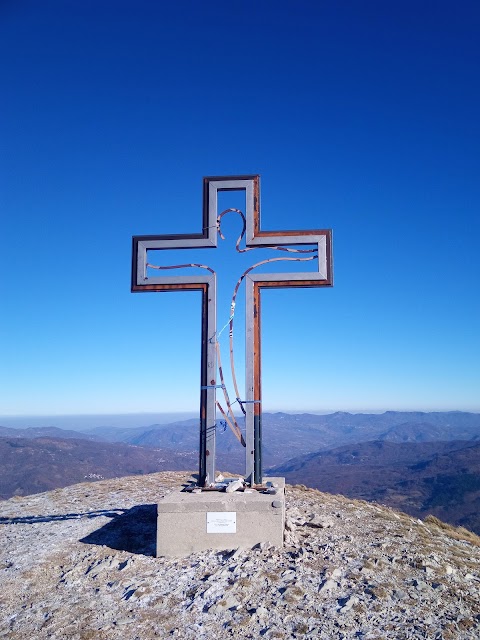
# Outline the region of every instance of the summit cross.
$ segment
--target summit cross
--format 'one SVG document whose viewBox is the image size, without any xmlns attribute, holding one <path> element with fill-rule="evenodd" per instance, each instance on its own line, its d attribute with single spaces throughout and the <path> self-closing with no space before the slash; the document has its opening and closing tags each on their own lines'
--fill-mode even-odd
<svg viewBox="0 0 480 640">
<path fill-rule="evenodd" d="M 293 258 L 299 260 L 316 259 L 318 268 L 314 271 L 283 273 L 253 273 L 252 268 L 270 261 L 262 261 L 245 272 L 239 282 L 244 279 L 246 284 L 246 367 L 245 400 L 237 399 L 245 415 L 245 441 L 241 440 L 246 449 L 246 481 L 252 485 L 262 484 L 261 363 L 261 289 L 333 286 L 332 261 L 332 234 L 330 229 L 290 231 L 262 231 L 260 223 L 260 177 L 256 175 L 205 177 L 203 181 L 203 210 L 202 229 L 201 233 L 133 236 L 132 277 L 131 292 L 196 291 L 202 292 L 202 327 L 200 413 L 199 486 L 207 486 L 215 481 L 216 421 L 216 389 L 224 386 L 221 370 L 222 385 L 217 385 L 216 304 L 216 273 L 205 265 L 180 265 L 172 267 L 154 267 L 169 269 L 181 266 L 197 266 L 209 271 L 206 275 L 150 276 L 148 272 L 149 264 L 147 255 L 149 251 L 177 249 L 216 248 L 222 214 L 218 214 L 218 191 L 244 191 L 246 200 L 245 216 L 237 210 L 244 220 L 244 232 L 246 236 L 246 249 L 267 248 L 296 253 L 316 253 L 310 258 Z M 292 247 L 313 245 L 316 249 L 293 249 Z"/>
</svg>

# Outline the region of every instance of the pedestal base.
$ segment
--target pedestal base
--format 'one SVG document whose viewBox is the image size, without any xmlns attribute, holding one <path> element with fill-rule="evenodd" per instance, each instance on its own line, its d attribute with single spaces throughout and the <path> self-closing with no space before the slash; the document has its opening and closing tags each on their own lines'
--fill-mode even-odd
<svg viewBox="0 0 480 640">
<path fill-rule="evenodd" d="M 221 550 L 240 548 L 252 548 L 256 543 L 267 542 L 279 547 L 283 546 L 285 515 L 285 478 L 263 478 L 263 485 L 269 482 L 276 486 L 276 494 L 264 493 L 255 490 L 226 493 L 214 491 L 206 491 L 199 493 L 191 493 L 179 490 L 165 497 L 158 505 L 157 534 L 157 556 L 181 557 L 191 553 L 209 549 Z"/>
</svg>

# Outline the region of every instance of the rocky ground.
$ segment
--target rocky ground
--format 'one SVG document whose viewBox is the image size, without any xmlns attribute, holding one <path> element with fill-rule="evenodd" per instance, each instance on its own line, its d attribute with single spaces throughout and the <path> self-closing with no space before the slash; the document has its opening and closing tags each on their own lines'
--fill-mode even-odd
<svg viewBox="0 0 480 640">
<path fill-rule="evenodd" d="M 78 485 L 0 503 L 1 638 L 42 638 L 147 640 L 151 638 L 236 638 L 409 639 L 478 639 L 480 635 L 480 539 L 464 530 L 456 530 L 433 519 L 423 522 L 381 506 L 299 487 L 287 487 L 287 517 L 286 546 L 281 549 L 266 546 L 240 551 L 198 553 L 182 559 L 155 559 L 155 502 L 188 478 L 180 472 L 167 472 Z"/>
</svg>

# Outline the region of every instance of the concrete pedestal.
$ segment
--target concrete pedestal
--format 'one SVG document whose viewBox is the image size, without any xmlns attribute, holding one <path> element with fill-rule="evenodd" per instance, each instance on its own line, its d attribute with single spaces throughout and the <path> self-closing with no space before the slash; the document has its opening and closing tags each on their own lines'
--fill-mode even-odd
<svg viewBox="0 0 480 640">
<path fill-rule="evenodd" d="M 276 494 L 264 493 L 255 490 L 226 493 L 214 491 L 204 491 L 200 493 L 192 493 L 179 490 L 166 496 L 158 505 L 157 534 L 157 557 L 164 556 L 179 557 L 207 549 L 219 550 L 241 548 L 252 548 L 256 543 L 267 542 L 279 547 L 283 546 L 285 515 L 285 478 L 264 478 L 263 485 L 269 482 L 276 486 Z"/>
</svg>

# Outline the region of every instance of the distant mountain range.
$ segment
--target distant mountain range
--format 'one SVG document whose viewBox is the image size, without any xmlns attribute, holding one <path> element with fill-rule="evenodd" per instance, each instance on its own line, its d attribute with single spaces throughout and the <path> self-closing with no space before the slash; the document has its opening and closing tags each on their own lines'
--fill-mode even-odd
<svg viewBox="0 0 480 640">
<path fill-rule="evenodd" d="M 309 414 L 263 413 L 263 461 L 265 467 L 277 465 L 291 458 L 352 443 L 380 440 L 399 442 L 418 442 L 480 439 L 480 414 L 461 412 L 441 412 L 435 413 L 390 411 L 380 414 L 353 414 L 341 412 L 325 415 Z M 170 448 L 175 450 L 198 451 L 199 432 L 198 419 L 190 419 L 165 425 L 152 425 L 145 427 L 118 429 L 111 427 L 92 428 L 84 433 L 108 441 L 123 442 L 140 446 Z M 224 432 L 219 428 L 217 439 L 217 451 L 227 459 L 234 472 L 244 470 L 244 451 L 229 429 Z"/>
<path fill-rule="evenodd" d="M 95 435 L 78 431 L 59 428 L 51 426 L 46 427 L 13 428 L 0 426 L 0 437 L 25 438 L 29 439 L 45 437 L 69 439 L 73 438 L 100 441 L 105 439 Z"/>
<path fill-rule="evenodd" d="M 344 446 L 299 457 L 269 470 L 270 475 L 284 476 L 289 484 L 303 484 L 327 492 L 378 502 L 418 517 L 432 514 L 441 519 L 480 533 L 480 442 L 475 441 L 425 442 L 421 443 L 415 442 L 402 443 L 383 441 L 373 441 Z"/>
<path fill-rule="evenodd" d="M 263 413 L 264 464 L 268 466 L 279 464 L 290 458 L 347 444 L 375 440 L 385 440 L 397 442 L 418 442 L 480 439 L 480 414 L 463 412 L 399 412 L 390 411 L 380 414 L 354 414 L 340 412 L 324 415 L 311 414 Z M 79 430 L 67 430 L 49 426 L 22 428 L 0 427 L 0 437 L 21 437 L 32 438 L 44 436 L 48 437 L 77 438 L 111 442 L 122 442 L 138 446 L 157 447 L 185 451 L 197 451 L 199 439 L 199 420 L 195 418 L 170 423 L 124 428 L 104 426 Z M 244 452 L 228 428 L 225 432 L 219 427 L 217 441 L 218 452 L 230 455 L 234 465 L 240 460 L 243 466 Z"/>
<path fill-rule="evenodd" d="M 346 445 L 377 440 L 383 441 L 420 443 L 433 441 L 480 440 L 480 414 L 461 412 L 399 412 L 390 411 L 380 414 L 354 414 L 339 412 L 326 415 L 310 414 L 263 413 L 263 463 L 265 468 L 285 463 L 289 459 Z M 86 439 L 100 442 L 121 443 L 143 447 L 165 449 L 174 452 L 190 453 L 195 459 L 199 446 L 199 419 L 188 419 L 168 424 L 161 424 L 124 428 L 104 426 L 82 430 L 68 430 L 47 426 L 18 429 L 0 426 L 0 437 L 16 437 L 33 438 L 42 437 Z M 233 472 L 243 472 L 245 452 L 229 429 L 219 426 L 217 433 L 217 448 L 219 465 Z"/>
<path fill-rule="evenodd" d="M 288 482 L 308 485 L 327 491 L 380 502 L 419 516 L 429 513 L 454 524 L 462 524 L 480 533 L 480 521 L 477 515 L 480 511 L 480 414 L 461 412 L 387 412 L 380 414 L 354 414 L 339 412 L 326 415 L 274 413 L 263 413 L 263 469 L 286 476 Z M 79 431 L 47 426 L 18 429 L 0 427 L 0 454 L 2 461 L 0 476 L 0 496 L 4 498 L 14 494 L 24 495 L 87 480 L 165 470 L 197 470 L 199 434 L 198 418 L 169 423 L 125 428 L 103 426 Z M 217 441 L 217 469 L 243 474 L 245 452 L 228 428 L 224 429 L 219 422 Z"/>
</svg>

